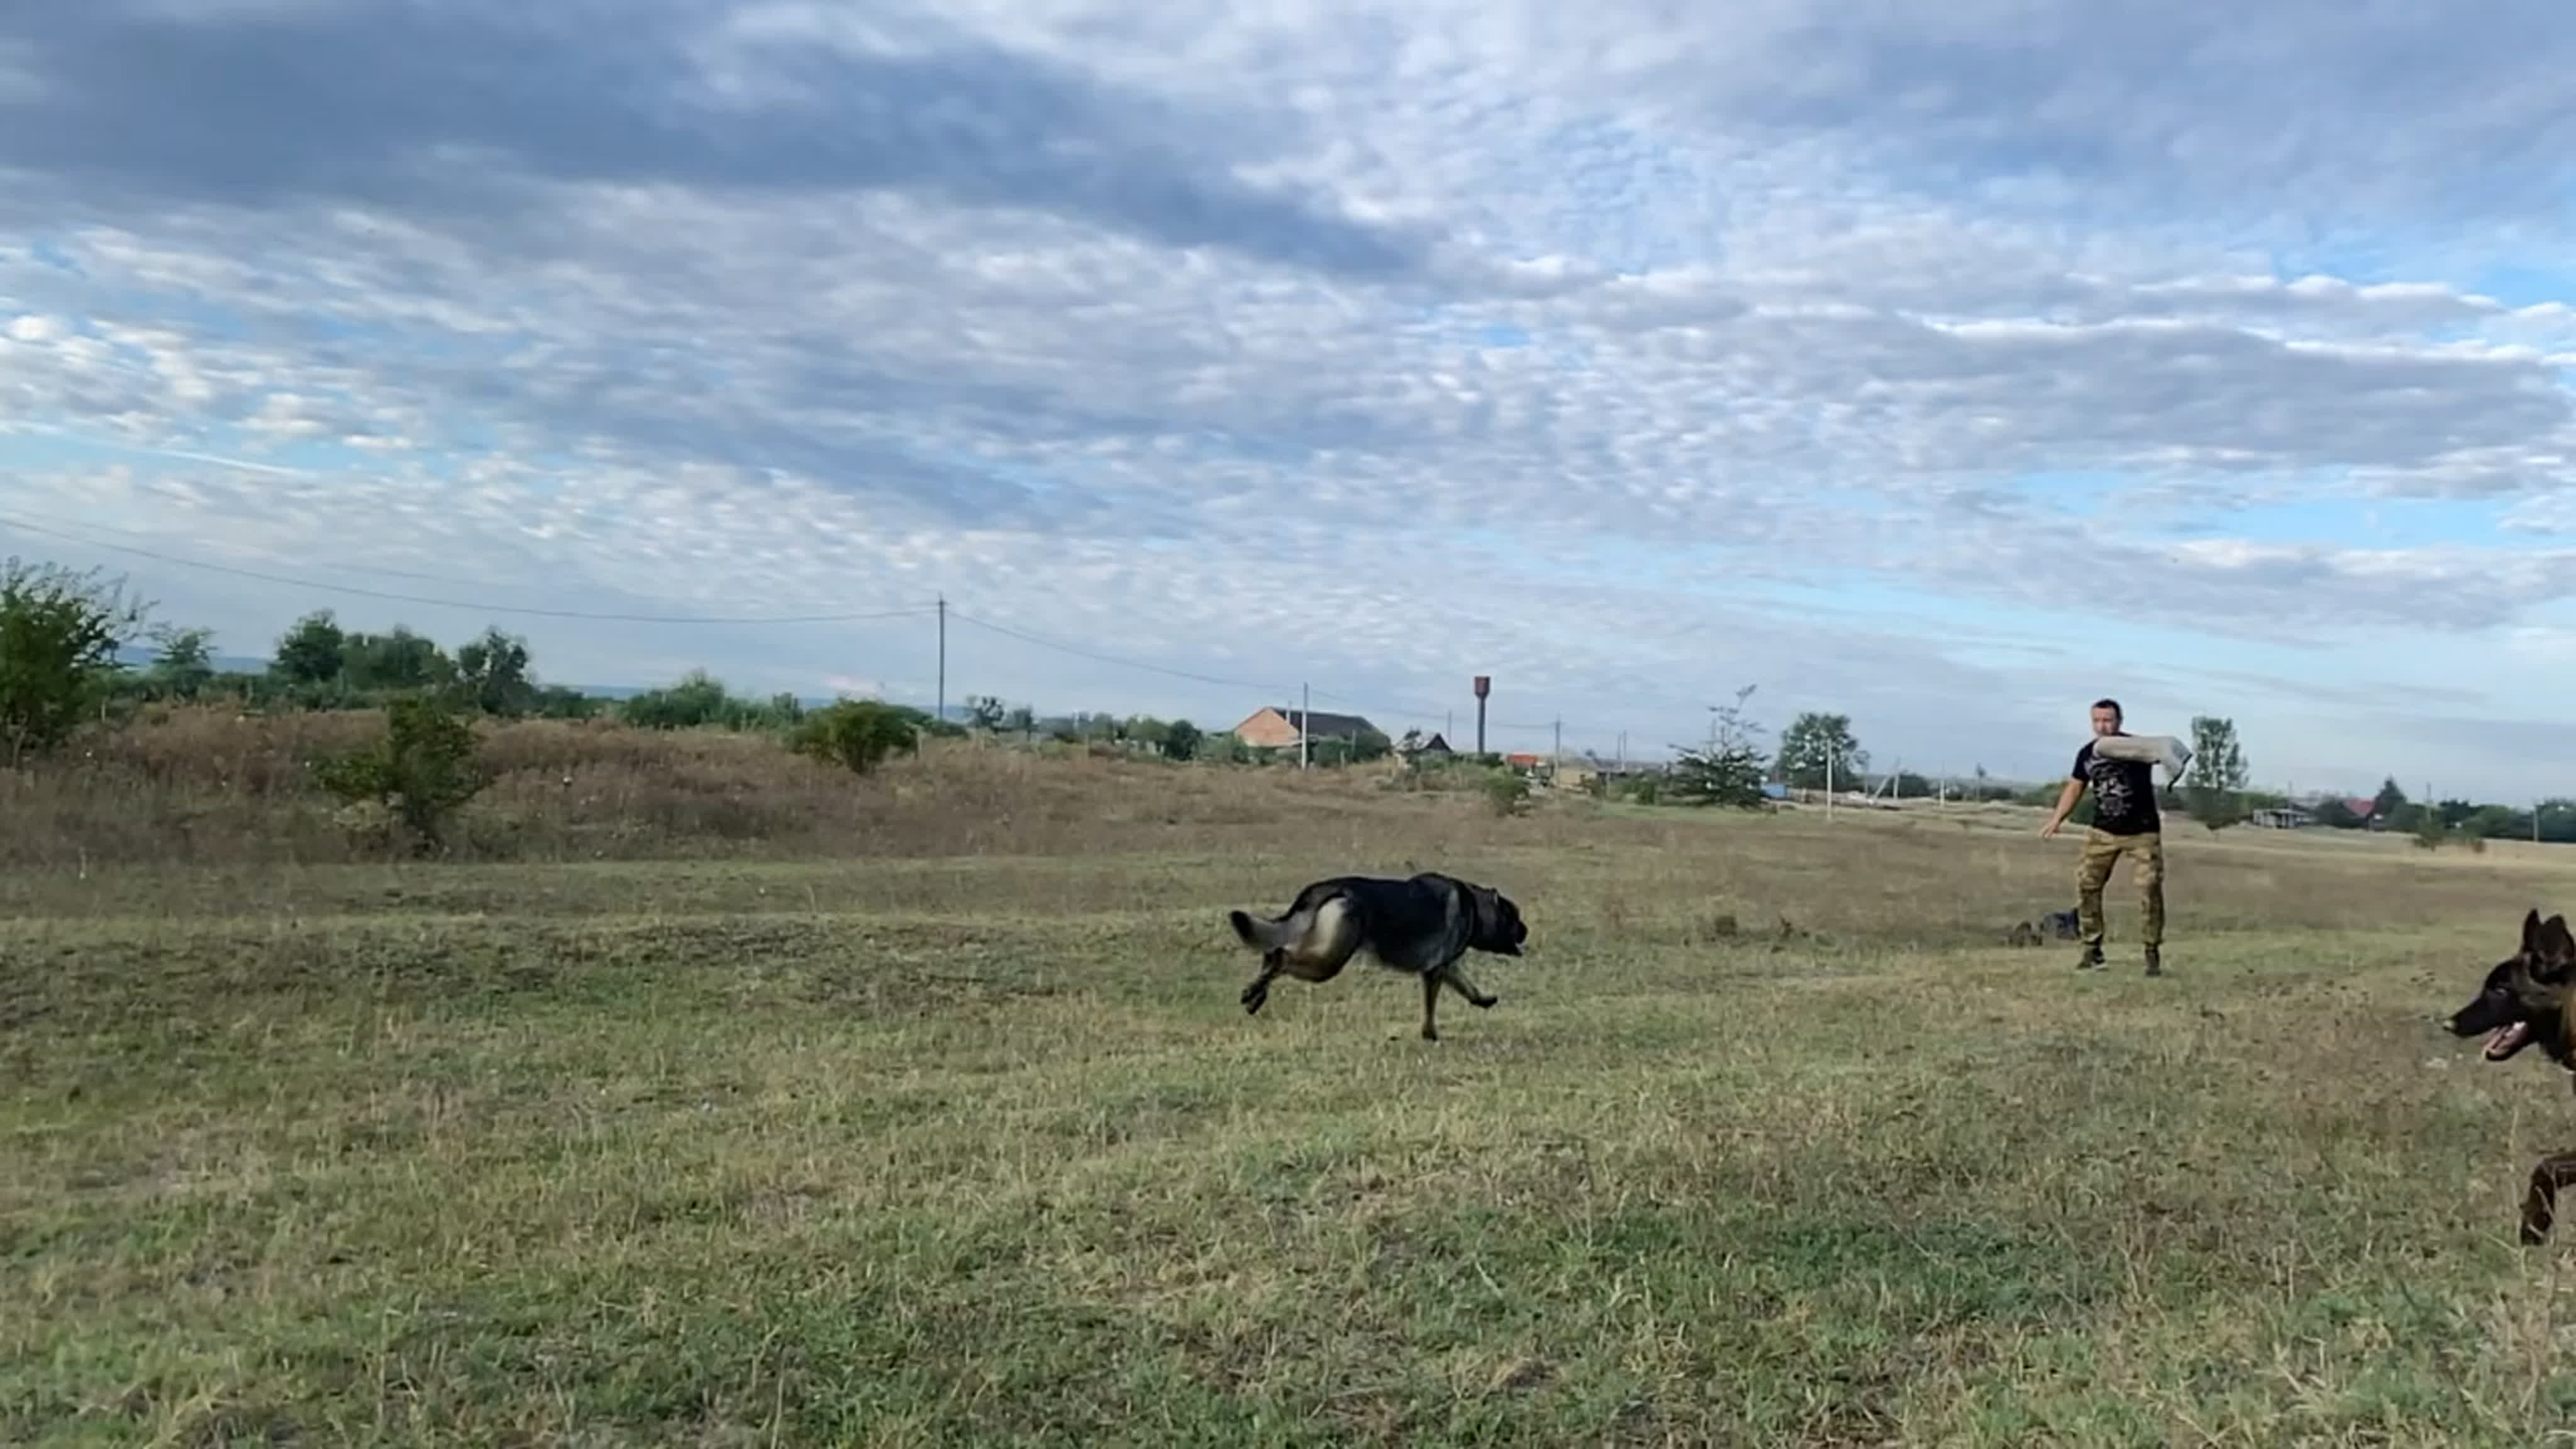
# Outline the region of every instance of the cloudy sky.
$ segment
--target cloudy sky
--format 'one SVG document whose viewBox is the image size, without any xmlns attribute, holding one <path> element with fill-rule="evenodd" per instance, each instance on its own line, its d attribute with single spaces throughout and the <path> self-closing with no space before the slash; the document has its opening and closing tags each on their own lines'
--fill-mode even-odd
<svg viewBox="0 0 2576 1449">
<path fill-rule="evenodd" d="M 1099 0 L 521 0 L 67 0 L 0 6 L 0 551 L 120 570 L 229 653 L 259 654 L 305 609 L 460 639 L 492 621 L 525 635 L 551 679 L 651 684 L 702 664 L 746 690 L 933 692 L 936 596 L 950 600 L 948 693 L 1231 722 L 1309 682 L 1317 705 L 1469 733 L 1471 673 L 1494 675 L 1495 745 L 1662 749 L 1745 683 L 1774 727 L 1798 708 L 1846 710 L 1880 765 L 2034 775 L 2063 770 L 2096 694 L 2118 694 L 2141 731 L 2232 715 L 2260 781 L 2368 790 L 2384 775 L 2496 799 L 2576 789 L 2576 445 L 2565 370 L 2576 353 L 2576 11 L 2559 0 L 2282 0 L 2241 10 L 2198 0 L 1598 0 L 1139 6 Z"/>
</svg>

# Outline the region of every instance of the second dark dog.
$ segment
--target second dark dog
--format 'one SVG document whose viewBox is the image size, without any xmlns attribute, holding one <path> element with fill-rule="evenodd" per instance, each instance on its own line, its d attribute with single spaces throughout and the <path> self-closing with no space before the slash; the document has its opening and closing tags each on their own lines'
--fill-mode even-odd
<svg viewBox="0 0 2576 1449">
<path fill-rule="evenodd" d="M 2576 1040 L 2572 1040 L 2567 1013 L 2576 980 L 2576 939 L 2562 914 L 2543 921 L 2534 909 L 2526 914 L 2519 951 L 2489 970 L 2476 997 L 2448 1019 L 2447 1027 L 2456 1037 L 2484 1036 L 2483 1059 L 2503 1063 L 2534 1044 L 2563 1069 L 2576 1070 Z M 2559 1189 L 2576 1181 L 2576 1152 L 2557 1152 L 2543 1158 L 2531 1170 L 2521 1218 L 2520 1239 L 2525 1244 L 2541 1244 L 2551 1231 Z"/>
<path fill-rule="evenodd" d="M 1406 879 L 1348 876 L 1318 880 L 1301 890 L 1281 917 L 1264 920 L 1238 908 L 1227 916 L 1240 940 L 1263 951 L 1261 970 L 1239 998 L 1248 1014 L 1260 1011 L 1273 981 L 1282 975 L 1317 984 L 1333 979 L 1356 953 L 1365 950 L 1391 970 L 1420 976 L 1423 991 L 1422 1040 L 1437 1041 L 1436 1004 L 1444 985 L 1480 1009 L 1490 1009 L 1499 999 L 1480 990 L 1463 972 L 1460 961 L 1470 949 L 1519 957 L 1529 934 L 1516 904 L 1499 891 L 1441 873 L 1421 873 Z"/>
</svg>

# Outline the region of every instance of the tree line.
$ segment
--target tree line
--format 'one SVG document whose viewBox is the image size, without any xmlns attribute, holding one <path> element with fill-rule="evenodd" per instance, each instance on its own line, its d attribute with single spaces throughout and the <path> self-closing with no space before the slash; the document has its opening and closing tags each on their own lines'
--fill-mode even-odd
<svg viewBox="0 0 2576 1449">
<path fill-rule="evenodd" d="M 2526 808 L 2449 798 L 2428 802 L 2413 801 L 2390 775 L 2362 810 L 2339 796 L 2302 804 L 2281 793 L 2251 789 L 2245 754 L 2232 718 L 2196 715 L 2188 725 L 2193 758 L 2181 782 L 2160 781 L 2159 801 L 2165 810 L 2216 832 L 2246 822 L 2260 812 L 2298 808 L 2314 826 L 2344 830 L 2383 830 L 2407 835 L 2428 848 L 2451 842 L 2516 839 L 2576 844 L 2576 799 L 2552 798 Z M 1812 711 L 1798 714 L 1783 731 L 1766 778 L 1803 790 L 1865 788 L 1871 781 L 1868 752 L 1861 748 L 1846 714 Z M 1942 785 L 1910 772 L 1877 778 L 1899 794 L 1919 798 L 1944 788 L 1951 797 L 2050 805 L 2061 787 L 2053 781 L 2017 790 L 1993 783 L 1981 764 L 1970 781 Z M 2088 794 L 2071 818 L 2077 825 L 2090 822 L 2092 803 Z"/>
<path fill-rule="evenodd" d="M 1210 733 L 1186 719 L 1085 712 L 1049 716 L 989 694 L 966 698 L 963 724 L 908 706 L 850 699 L 812 707 L 791 693 L 745 697 L 699 669 L 668 685 L 617 698 L 539 679 L 526 639 L 492 626 L 452 650 L 400 623 L 381 633 L 346 628 L 329 609 L 308 612 L 281 634 L 260 669 L 219 668 L 211 630 L 160 624 L 119 579 L 11 558 L 0 562 L 0 763 L 13 764 L 56 748 L 84 724 L 145 703 L 229 700 L 249 709 L 360 710 L 418 698 L 452 712 L 496 718 L 611 719 L 646 729 L 718 728 L 773 733 L 863 771 L 930 736 L 968 733 L 1110 746 L 1182 761 L 1270 764 L 1295 753 L 1251 746 L 1229 732 Z M 1750 686 L 1713 712 L 1705 744 L 1675 746 L 1672 764 L 1615 786 L 1643 801 L 1759 807 L 1773 785 L 1805 790 L 1887 787 L 1899 795 L 2050 804 L 2056 783 L 2017 789 L 1992 780 L 1981 764 L 1968 781 L 1940 782 L 1908 771 L 1875 778 L 1846 713 L 1801 711 L 1767 750 L 1746 708 Z M 2530 809 L 2452 799 L 2415 803 L 2390 777 L 2363 813 L 2334 798 L 2309 809 L 2318 826 L 2401 831 L 2427 843 L 2512 837 L 2576 843 L 2576 799 L 2549 799 Z M 2185 781 L 2163 785 L 2166 808 L 2216 831 L 2292 802 L 2252 788 L 2233 720 L 2205 715 L 2190 722 L 2194 759 Z M 1315 739 L 1308 756 L 1327 768 L 1414 752 L 1372 729 L 1351 738 Z M 1482 756 L 1457 763 L 1500 771 L 1501 756 Z M 127 656 L 141 643 L 153 650 L 138 667 Z M 2089 795 L 2071 819 L 2089 821 Z"/>
<path fill-rule="evenodd" d="M 700 668 L 667 685 L 617 697 L 541 680 L 525 638 L 492 626 L 453 649 L 400 623 L 381 633 L 348 628 L 327 608 L 306 613 L 276 638 L 263 665 L 250 669 L 221 667 L 212 630 L 155 621 L 152 605 L 129 594 L 125 580 L 12 558 L 0 562 L 0 764 L 51 753 L 82 727 L 155 703 L 226 702 L 255 711 L 387 709 L 401 701 L 421 698 L 457 714 L 502 719 L 613 719 L 634 727 L 661 730 L 715 728 L 796 736 L 817 729 L 816 718 L 872 718 L 892 749 L 908 747 L 922 736 L 960 736 L 972 728 L 1068 743 L 1105 742 L 1180 759 L 1267 755 L 1181 719 L 1085 712 L 1053 717 L 985 695 L 966 700 L 966 725 L 908 706 L 869 700 L 812 706 L 792 693 L 744 696 Z M 1328 763 L 1383 755 L 1389 744 L 1375 737 L 1322 743 L 1316 754 Z"/>
<path fill-rule="evenodd" d="M 258 669 L 222 668 L 211 630 L 155 623 L 149 606 L 127 596 L 124 581 L 11 559 L 0 567 L 0 733 L 9 761 L 52 748 L 80 723 L 148 702 L 228 701 L 256 711 L 376 709 L 411 696 L 434 697 L 464 712 L 499 719 L 609 719 L 646 729 L 713 728 L 792 735 L 817 711 L 793 693 L 742 695 L 699 668 L 670 684 L 618 697 L 540 680 L 526 639 L 491 626 L 453 650 L 400 623 L 381 633 L 347 628 L 329 608 L 308 612 L 283 631 Z M 1173 760 L 1255 764 L 1276 762 L 1283 753 L 1206 730 L 1189 720 L 1089 711 L 1049 714 L 989 694 L 966 698 L 963 723 L 910 706 L 880 703 L 873 706 L 917 736 L 960 736 L 972 730 L 1029 743 L 1098 744 Z M 1361 763 L 1391 754 L 1395 743 L 1374 729 L 1313 742 L 1308 757 L 1321 766 Z M 148 644 L 149 659 L 129 667 L 127 654 Z"/>
</svg>

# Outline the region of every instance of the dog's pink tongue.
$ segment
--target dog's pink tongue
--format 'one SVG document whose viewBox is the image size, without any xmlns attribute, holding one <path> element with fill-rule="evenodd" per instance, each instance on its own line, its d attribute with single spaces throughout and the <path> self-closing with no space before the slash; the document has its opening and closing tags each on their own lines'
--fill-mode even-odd
<svg viewBox="0 0 2576 1449">
<path fill-rule="evenodd" d="M 2491 1032 L 2485 1042 L 2485 1054 L 2491 1057 L 2498 1056 L 2519 1042 L 2527 1029 L 2523 1023 L 2512 1023 Z"/>
</svg>

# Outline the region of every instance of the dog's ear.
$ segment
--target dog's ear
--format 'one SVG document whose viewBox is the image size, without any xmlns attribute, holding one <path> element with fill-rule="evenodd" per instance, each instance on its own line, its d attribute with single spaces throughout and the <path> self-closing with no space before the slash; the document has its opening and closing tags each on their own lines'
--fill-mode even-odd
<svg viewBox="0 0 2576 1449">
<path fill-rule="evenodd" d="M 2576 966 L 2576 934 L 2572 936 L 2564 915 L 2554 915 L 2538 929 L 2536 947 L 2531 953 L 2530 960 L 2536 976 L 2545 980 L 2564 980 Z"/>
<path fill-rule="evenodd" d="M 2539 949 L 2542 921 L 2536 908 L 2528 909 L 2522 927 L 2520 951 L 2527 956 L 2537 956 Z"/>
</svg>

